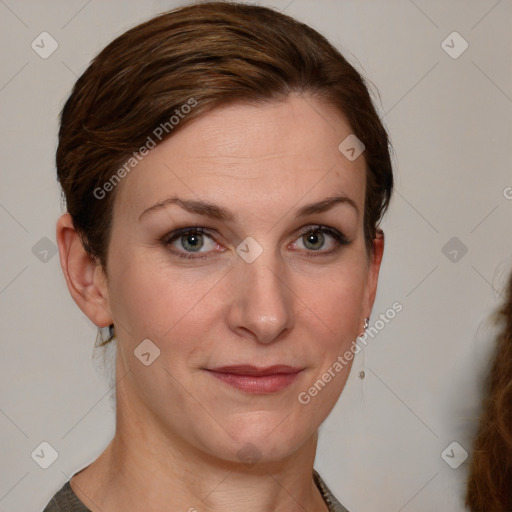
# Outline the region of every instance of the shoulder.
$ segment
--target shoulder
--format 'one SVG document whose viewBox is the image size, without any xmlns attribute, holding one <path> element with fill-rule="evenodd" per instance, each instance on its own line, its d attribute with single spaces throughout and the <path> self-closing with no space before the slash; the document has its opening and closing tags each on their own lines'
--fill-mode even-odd
<svg viewBox="0 0 512 512">
<path fill-rule="evenodd" d="M 329 512 L 349 512 L 338 500 L 332 493 L 326 484 L 317 472 L 313 469 L 313 477 L 316 484 L 322 495 L 329 509 Z"/>
<path fill-rule="evenodd" d="M 72 489 L 68 480 L 52 498 L 43 511 L 44 512 L 91 512 L 78 498 Z"/>
</svg>

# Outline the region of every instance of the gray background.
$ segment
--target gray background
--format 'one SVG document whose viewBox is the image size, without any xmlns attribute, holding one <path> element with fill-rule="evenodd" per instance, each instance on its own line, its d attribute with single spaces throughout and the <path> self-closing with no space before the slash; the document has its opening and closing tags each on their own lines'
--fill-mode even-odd
<svg viewBox="0 0 512 512">
<path fill-rule="evenodd" d="M 397 300 L 404 308 L 357 356 L 350 379 L 336 408 L 322 427 L 316 467 L 333 491 L 352 512 L 400 512 L 461 511 L 469 459 L 453 470 L 440 455 L 454 440 L 469 452 L 479 410 L 482 382 L 493 344 L 493 327 L 489 317 L 500 301 L 505 279 L 512 265 L 512 154 L 511 1 L 435 1 L 275 0 L 262 1 L 306 22 L 325 34 L 378 89 L 377 104 L 395 148 L 396 192 L 384 226 L 387 245 L 371 324 Z M 0 511 L 41 510 L 53 494 L 73 474 L 98 456 L 114 434 L 113 391 L 92 352 L 96 331 L 69 296 L 54 249 L 56 219 L 62 211 L 54 164 L 58 114 L 73 84 L 99 50 L 129 27 L 183 2 L 161 1 L 28 1 L 0 0 L 0 35 L 3 63 L 0 76 L 0 101 L 2 132 L 0 207 L 1 252 L 0 295 L 2 338 L 0 419 L 2 468 L 0 486 Z M 46 470 L 38 466 L 30 454 L 45 440 L 58 451 L 58 459 Z M 47 60 L 40 57 L 30 45 L 45 30 L 58 42 L 58 48 Z M 440 44 L 456 30 L 470 46 L 457 59 L 450 56 Z M 458 448 L 450 453 L 452 465 L 464 453 Z M 460 40 L 447 40 L 453 51 L 461 50 Z M 367 377 L 362 382 L 357 375 L 364 365 Z M 443 248 L 452 237 L 457 237 L 454 247 Z"/>
</svg>

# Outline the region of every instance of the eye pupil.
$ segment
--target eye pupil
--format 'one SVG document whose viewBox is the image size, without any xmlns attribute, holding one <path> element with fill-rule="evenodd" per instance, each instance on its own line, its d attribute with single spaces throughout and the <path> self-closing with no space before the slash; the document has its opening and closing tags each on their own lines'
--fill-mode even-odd
<svg viewBox="0 0 512 512">
<path fill-rule="evenodd" d="M 181 237 L 182 242 L 182 246 L 187 250 L 196 251 L 202 247 L 203 243 L 201 239 L 202 235 L 195 233 L 191 233 Z"/>
<path fill-rule="evenodd" d="M 305 235 L 305 246 L 311 249 L 320 249 L 323 245 L 324 240 L 324 236 L 323 233 L 317 231 L 313 231 Z"/>
</svg>

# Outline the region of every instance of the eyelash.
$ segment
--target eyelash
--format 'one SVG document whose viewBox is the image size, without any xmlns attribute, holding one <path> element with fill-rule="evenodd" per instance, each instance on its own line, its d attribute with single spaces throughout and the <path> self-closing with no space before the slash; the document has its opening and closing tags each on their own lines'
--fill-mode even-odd
<svg viewBox="0 0 512 512">
<path fill-rule="evenodd" d="M 317 257 L 330 255 L 338 252 L 342 247 L 351 243 L 344 234 L 335 229 L 320 225 L 312 225 L 301 228 L 299 238 L 309 233 L 321 233 L 330 235 L 336 242 L 335 247 L 327 251 L 316 251 L 310 250 L 306 252 L 313 253 L 306 257 Z M 166 235 L 161 239 L 161 243 L 167 248 L 176 240 L 184 236 L 191 234 L 196 234 L 205 235 L 213 239 L 204 227 L 197 226 L 179 229 Z M 172 254 L 185 259 L 201 259 L 208 257 L 208 253 L 198 253 L 184 252 L 171 250 Z"/>
</svg>

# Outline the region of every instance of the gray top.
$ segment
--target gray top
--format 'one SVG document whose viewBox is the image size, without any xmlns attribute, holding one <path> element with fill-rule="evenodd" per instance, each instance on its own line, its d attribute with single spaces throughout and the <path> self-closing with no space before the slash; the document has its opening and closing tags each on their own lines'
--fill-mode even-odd
<svg viewBox="0 0 512 512">
<path fill-rule="evenodd" d="M 78 498 L 72 489 L 68 480 L 56 494 L 52 498 L 45 508 L 43 512 L 91 512 Z M 348 512 L 331 492 L 325 483 L 317 472 L 313 469 L 313 477 L 316 484 L 321 493 L 323 498 L 327 505 L 330 512 Z"/>
</svg>

